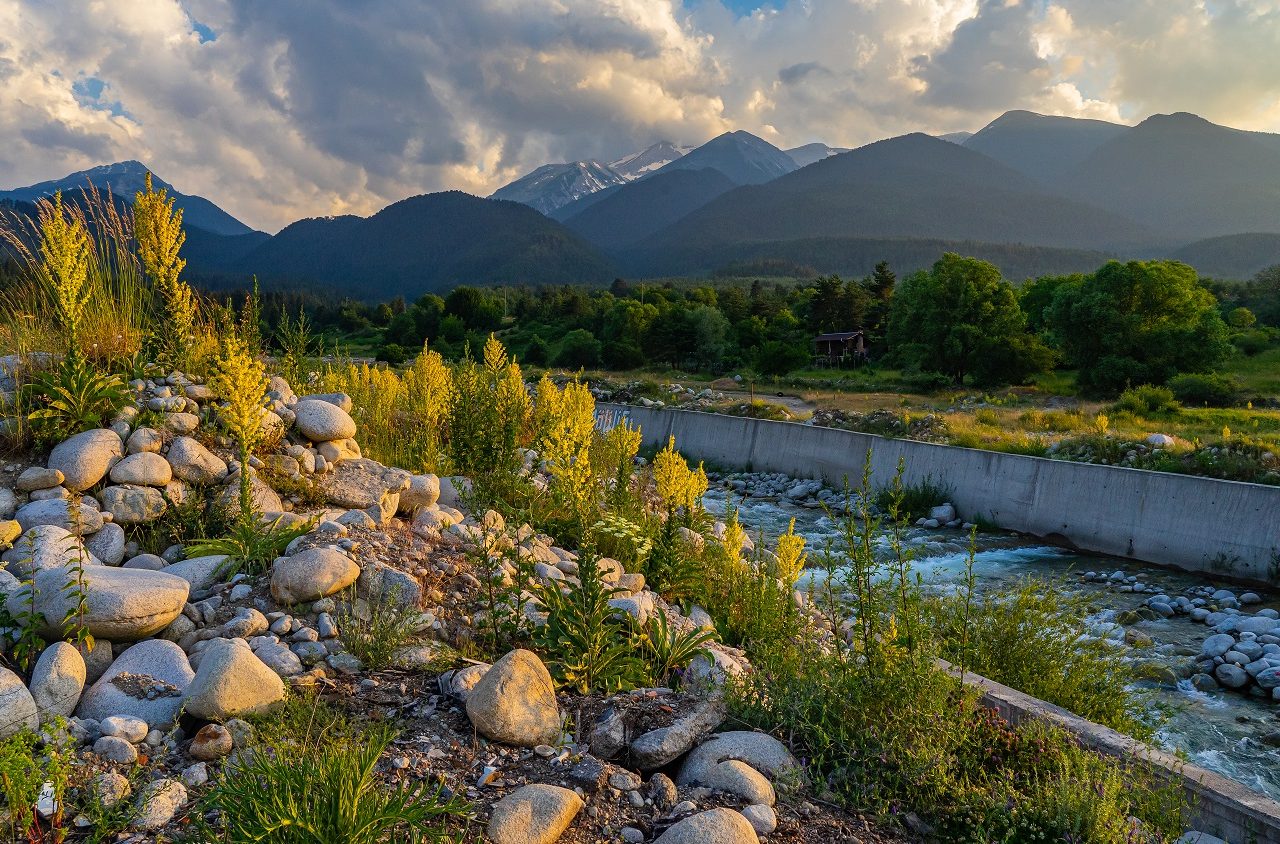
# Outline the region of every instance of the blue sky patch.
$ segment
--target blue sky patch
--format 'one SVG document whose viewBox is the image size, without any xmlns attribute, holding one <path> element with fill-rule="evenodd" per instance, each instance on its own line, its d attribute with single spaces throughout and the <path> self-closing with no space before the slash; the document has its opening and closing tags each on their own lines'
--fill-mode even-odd
<svg viewBox="0 0 1280 844">
<path fill-rule="evenodd" d="M 103 95 L 108 87 L 105 81 L 97 77 L 85 76 L 72 83 L 72 93 L 80 104 L 97 110 L 109 112 L 113 116 L 134 119 L 125 109 L 119 100 L 104 99 Z"/>
</svg>

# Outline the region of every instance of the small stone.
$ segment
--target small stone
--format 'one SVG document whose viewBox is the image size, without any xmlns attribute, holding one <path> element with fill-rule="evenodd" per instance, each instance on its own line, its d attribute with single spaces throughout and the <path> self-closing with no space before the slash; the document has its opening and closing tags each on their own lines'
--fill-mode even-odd
<svg viewBox="0 0 1280 844">
<path fill-rule="evenodd" d="M 94 792 L 99 802 L 105 807 L 111 807 L 129 796 L 132 790 L 130 783 L 127 777 L 117 772 L 107 771 L 95 778 L 93 785 Z"/>
<path fill-rule="evenodd" d="M 762 836 L 771 834 L 777 827 L 777 814 L 771 806 L 761 804 L 749 805 L 741 810 L 741 814 L 746 818 L 758 835 Z"/>
<path fill-rule="evenodd" d="M 189 748 L 189 753 L 193 758 L 204 761 L 212 761 L 227 756 L 233 749 L 233 739 L 231 733 L 224 726 L 216 724 L 207 724 L 198 731 Z"/>
<path fill-rule="evenodd" d="M 137 760 L 138 754 L 134 745 L 121 737 L 113 736 L 103 736 L 94 743 L 93 750 L 96 755 L 109 762 L 121 764 L 131 764 Z"/>
<path fill-rule="evenodd" d="M 147 722 L 139 718 L 125 715 L 114 715 L 102 719 L 99 723 L 100 730 L 104 736 L 119 737 L 131 743 L 136 744 L 144 740 L 150 730 Z"/>
<path fill-rule="evenodd" d="M 149 831 L 158 829 L 169 823 L 178 810 L 187 800 L 186 788 L 177 780 L 162 778 L 154 781 L 144 788 L 139 796 L 139 811 L 133 822 L 133 827 L 138 830 Z"/>
</svg>

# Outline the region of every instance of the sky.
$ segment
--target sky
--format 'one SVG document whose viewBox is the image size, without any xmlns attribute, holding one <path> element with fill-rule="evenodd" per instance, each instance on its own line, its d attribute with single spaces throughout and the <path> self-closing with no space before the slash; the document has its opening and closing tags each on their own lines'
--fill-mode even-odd
<svg viewBox="0 0 1280 844">
<path fill-rule="evenodd" d="M 1280 0 L 705 0 L 6 0 L 0 0 L 0 188 L 22 186 L 104 163 L 137 158 L 183 192 L 206 196 L 251 225 L 272 232 L 300 217 L 370 212 L 409 195 L 453 188 L 484 196 L 542 163 L 589 158 L 612 159 L 660 140 L 696 145 L 726 130 L 746 129 L 783 148 L 815 141 L 851 147 L 904 133 L 976 130 L 1009 108 L 1134 123 L 1153 113 L 1189 111 L 1238 128 L 1280 132 Z"/>
</svg>

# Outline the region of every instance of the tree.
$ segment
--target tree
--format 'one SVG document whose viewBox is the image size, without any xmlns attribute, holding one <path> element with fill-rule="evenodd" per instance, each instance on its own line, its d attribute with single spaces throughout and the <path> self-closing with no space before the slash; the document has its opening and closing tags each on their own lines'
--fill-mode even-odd
<svg viewBox="0 0 1280 844">
<path fill-rule="evenodd" d="M 1200 284 L 1194 269 L 1176 261 L 1111 262 L 1081 280 L 1061 285 L 1044 314 L 1048 331 L 1071 365 L 1078 369 L 1078 383 L 1085 392 L 1103 395 L 1117 393 L 1129 386 L 1147 383 L 1162 384 L 1178 373 L 1208 371 L 1231 353 L 1227 328 L 1220 315 L 1214 296 Z"/>
<path fill-rule="evenodd" d="M 555 360 L 556 365 L 572 369 L 595 367 L 599 365 L 601 354 L 601 344 L 590 331 L 583 329 L 576 329 L 565 335 L 559 352 Z"/>
<path fill-rule="evenodd" d="M 1247 329 L 1253 327 L 1256 322 L 1256 318 L 1252 311 L 1245 307 L 1237 307 L 1230 312 L 1227 317 L 1227 322 L 1231 327 L 1239 329 Z"/>
<path fill-rule="evenodd" d="M 863 281 L 869 298 L 865 306 L 864 328 L 870 350 L 874 353 L 883 354 L 886 350 L 885 336 L 887 331 L 888 316 L 897 283 L 897 278 L 886 261 L 877 262 L 872 275 Z"/>
<path fill-rule="evenodd" d="M 980 386 L 1022 382 L 1030 375 L 1048 368 L 1053 358 L 1048 349 L 1025 331 L 1025 319 L 1012 286 L 1001 278 L 998 268 L 984 261 L 947 253 L 928 270 L 912 274 L 898 286 L 889 312 L 888 341 L 892 355 L 907 368 L 945 374 L 960 382 L 967 377 Z"/>
<path fill-rule="evenodd" d="M 693 329 L 694 341 L 694 354 L 700 367 L 707 369 L 716 369 L 723 360 L 726 350 L 726 342 L 730 329 L 729 322 L 717 308 L 707 305 L 699 305 L 688 312 L 688 319 Z"/>
<path fill-rule="evenodd" d="M 504 309 L 501 299 L 477 288 L 466 286 L 459 286 L 449 293 L 445 301 L 445 313 L 460 318 L 467 328 L 480 331 L 494 330 L 501 326 Z"/>
<path fill-rule="evenodd" d="M 546 342 L 539 335 L 534 334 L 526 345 L 524 354 L 522 360 L 523 363 L 530 365 L 544 366 L 548 364 L 550 360 L 550 350 Z"/>
</svg>

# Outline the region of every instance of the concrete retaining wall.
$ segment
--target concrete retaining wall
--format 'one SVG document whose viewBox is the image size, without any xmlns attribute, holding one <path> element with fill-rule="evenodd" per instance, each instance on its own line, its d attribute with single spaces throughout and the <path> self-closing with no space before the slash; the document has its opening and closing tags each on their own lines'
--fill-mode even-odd
<svg viewBox="0 0 1280 844">
<path fill-rule="evenodd" d="M 1187 801 L 1189 823 L 1192 829 L 1215 836 L 1232 844 L 1280 844 L 1280 804 L 1232 780 L 1189 763 L 1111 729 L 1089 721 L 1061 708 L 975 674 L 965 673 L 964 682 L 981 690 L 983 704 L 999 713 L 1005 720 L 1015 724 L 1031 719 L 1050 722 L 1073 734 L 1085 747 L 1106 755 L 1132 761 L 1145 767 L 1161 780 L 1181 788 Z M 945 666 L 954 673 L 958 673 L 952 666 Z"/>
<path fill-rule="evenodd" d="M 673 434 L 683 455 L 721 466 L 824 480 L 828 485 L 857 484 L 870 451 L 874 485 L 890 483 L 900 460 L 905 462 L 905 483 L 931 478 L 952 487 L 952 501 L 963 519 L 983 518 L 999 527 L 1045 538 L 1087 551 L 1280 585 L 1280 488 L 1118 467 L 1092 465 L 919 442 L 807 425 L 686 411 L 599 404 L 597 411 L 602 426 L 626 419 L 641 428 L 645 446 L 661 446 Z"/>
</svg>

